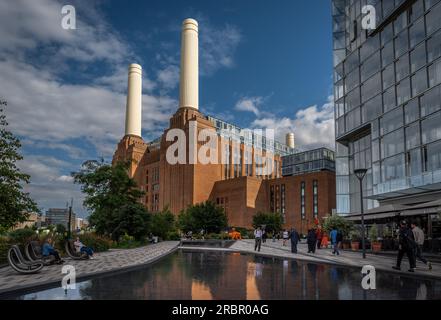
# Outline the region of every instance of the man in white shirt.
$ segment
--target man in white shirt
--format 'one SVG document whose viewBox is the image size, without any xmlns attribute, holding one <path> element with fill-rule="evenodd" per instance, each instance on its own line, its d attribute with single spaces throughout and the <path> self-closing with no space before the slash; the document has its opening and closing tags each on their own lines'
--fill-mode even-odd
<svg viewBox="0 0 441 320">
<path fill-rule="evenodd" d="M 256 227 L 258 228 L 254 231 L 255 241 L 255 246 L 254 251 L 258 250 L 260 253 L 261 245 L 261 244 L 263 232 L 261 228 L 262 227 Z"/>
<path fill-rule="evenodd" d="M 428 266 L 429 270 L 432 270 L 432 266 L 430 262 L 426 260 L 422 253 L 425 239 L 425 236 L 423 230 L 419 228 L 416 224 L 417 223 L 412 223 L 411 226 L 414 237 L 414 239 L 417 245 L 416 248 L 415 256 Z"/>
</svg>

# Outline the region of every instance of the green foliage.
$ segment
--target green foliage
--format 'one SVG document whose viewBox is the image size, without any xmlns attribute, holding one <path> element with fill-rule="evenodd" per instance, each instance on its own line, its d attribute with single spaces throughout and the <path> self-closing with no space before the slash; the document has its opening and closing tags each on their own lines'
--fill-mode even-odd
<svg viewBox="0 0 441 320">
<path fill-rule="evenodd" d="M 227 217 L 223 208 L 215 205 L 213 202 L 209 201 L 191 206 L 190 206 L 184 211 L 179 214 L 178 218 L 178 222 L 181 229 L 185 232 L 192 231 L 195 233 L 204 230 L 205 234 L 214 233 L 218 233 L 227 227 L 228 223 Z"/>
<path fill-rule="evenodd" d="M 372 241 L 377 241 L 379 236 L 378 227 L 375 223 L 374 226 L 373 224 L 369 230 L 369 239 Z"/>
<path fill-rule="evenodd" d="M 275 233 L 281 231 L 283 222 L 282 217 L 279 213 L 270 213 L 258 212 L 257 214 L 253 216 L 253 227 L 256 228 L 260 226 L 265 226 L 265 228 L 266 232 Z"/>
<path fill-rule="evenodd" d="M 166 240 L 173 241 L 177 241 L 181 240 L 181 237 L 178 231 L 174 230 L 176 231 L 169 231 L 166 236 L 165 239 Z"/>
<path fill-rule="evenodd" d="M 10 242 L 13 244 L 24 244 L 31 240 L 38 238 L 38 237 L 35 231 L 30 228 L 24 228 L 22 229 L 18 229 L 10 232 L 8 236 L 9 236 Z"/>
<path fill-rule="evenodd" d="M 109 250 L 113 245 L 113 244 L 112 240 L 106 237 L 98 235 L 99 234 L 93 233 L 85 233 L 80 235 L 79 234 L 80 241 L 85 245 L 92 248 L 95 252 L 103 252 Z"/>
<path fill-rule="evenodd" d="M 67 229 L 64 225 L 60 224 L 57 224 L 55 229 L 57 233 L 62 234 L 60 235 L 64 235 L 66 233 Z"/>
<path fill-rule="evenodd" d="M 169 234 L 176 231 L 176 226 L 175 217 L 167 207 L 161 212 L 152 214 L 151 232 L 156 236 L 160 237 L 161 239 L 168 240 Z"/>
<path fill-rule="evenodd" d="M 0 265 L 3 264 L 7 263 L 7 253 L 9 249 L 10 245 L 9 240 L 7 237 L 2 236 L 1 238 L 0 236 Z"/>
<path fill-rule="evenodd" d="M 350 231 L 349 236 L 352 242 L 353 241 L 360 241 L 361 239 L 361 230 L 358 228 L 354 228 Z"/>
<path fill-rule="evenodd" d="M 323 228 L 328 233 L 334 228 L 339 231 L 342 232 L 343 236 L 349 236 L 354 227 L 352 221 L 347 220 L 344 218 L 338 215 L 332 215 L 334 216 L 329 216 L 324 219 Z"/>
<path fill-rule="evenodd" d="M 89 219 L 90 225 L 95 229 L 98 234 L 110 236 L 114 240 L 118 240 L 121 235 L 128 234 L 134 236 L 136 240 L 142 239 L 150 232 L 151 216 L 139 201 L 145 193 L 138 189 L 135 181 L 128 176 L 129 163 L 122 163 L 120 162 L 113 166 L 102 161 L 86 161 L 79 172 L 72 174 L 75 182 L 82 185 L 81 189 L 86 195 L 84 204 L 91 212 Z"/>
<path fill-rule="evenodd" d="M 30 198 L 28 193 L 23 192 L 23 184 L 28 184 L 30 181 L 30 176 L 21 172 L 16 163 L 23 159 L 19 151 L 21 147 L 20 140 L 7 130 L 8 122 L 7 124 L 6 117 L 3 113 L 3 107 L 7 105 L 6 101 L 0 100 L 0 227 L 4 230 L 8 230 L 13 227 L 18 223 L 25 222 L 28 217 L 28 212 L 38 212 L 37 204 Z"/>
</svg>

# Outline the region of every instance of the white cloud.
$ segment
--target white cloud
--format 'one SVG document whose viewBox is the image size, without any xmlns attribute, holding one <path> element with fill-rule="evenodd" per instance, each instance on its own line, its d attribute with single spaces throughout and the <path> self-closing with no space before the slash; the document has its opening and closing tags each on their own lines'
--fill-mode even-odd
<svg viewBox="0 0 441 320">
<path fill-rule="evenodd" d="M 237 48 L 242 40 L 242 34 L 237 26 L 226 24 L 222 26 L 212 24 L 208 18 L 200 14 L 195 15 L 199 25 L 199 71 L 201 76 L 211 76 L 220 69 L 234 67 L 234 56 Z M 158 82 L 162 83 L 165 89 L 175 88 L 178 83 L 179 78 L 180 44 L 161 42 L 161 48 L 164 52 L 156 54 L 157 63 L 163 68 L 158 73 Z M 170 32 L 177 33 L 181 31 L 181 24 L 173 24 L 170 28 Z"/>
<path fill-rule="evenodd" d="M 334 135 L 335 130 L 334 123 L 334 108 L 333 97 L 331 96 L 323 106 L 319 107 L 315 105 L 300 110 L 296 113 L 295 118 L 284 117 L 280 118 L 273 116 L 257 119 L 253 121 L 252 126 L 254 128 L 266 128 L 275 129 L 276 139 L 284 143 L 286 134 L 293 131 L 295 134 L 297 147 L 310 148 L 324 146 L 334 149 L 335 144 Z"/>
<path fill-rule="evenodd" d="M 236 103 L 235 108 L 236 110 L 240 111 L 251 112 L 255 114 L 258 117 L 260 113 L 259 108 L 263 101 L 263 97 L 243 97 Z"/>
<path fill-rule="evenodd" d="M 63 182 L 73 182 L 74 180 L 75 179 L 71 176 L 62 175 L 60 176 L 57 178 L 56 177 L 56 181 Z"/>
<path fill-rule="evenodd" d="M 168 65 L 168 66 L 158 72 L 157 78 L 160 83 L 162 84 L 163 88 L 168 89 L 172 89 L 176 88 L 179 83 L 180 73 L 179 74 L 179 69 L 180 68 L 175 65 Z"/>
<path fill-rule="evenodd" d="M 102 18 L 100 13 L 94 6 L 95 2 L 72 1 L 77 9 L 77 29 L 68 31 L 61 28 L 61 2 L 50 0 L 30 1 L 20 0 L 16 1 L 0 1 L 0 96 L 9 102 L 6 111 L 11 131 L 22 137 L 24 148 L 42 149 L 26 155 L 20 166 L 24 172 L 31 174 L 31 184 L 24 187 L 41 206 L 45 208 L 64 205 L 69 198 L 84 199 L 78 186 L 74 185 L 69 174 L 77 169 L 76 164 L 49 157 L 44 153 L 44 149 L 59 150 L 70 159 L 86 159 L 98 155 L 108 158 L 113 154 L 117 143 L 124 133 L 127 78 L 127 65 L 134 61 L 142 63 L 133 53 L 129 45 Z M 143 84 L 143 122 L 144 134 L 157 135 L 177 107 L 176 100 L 167 96 L 157 96 L 152 93 L 156 86 L 144 71 Z M 87 79 L 72 84 L 68 81 L 71 74 Z M 71 145 L 72 140 L 84 142 L 84 148 Z M 97 65 L 103 73 L 97 77 Z M 95 150 L 85 147 L 90 144 L 94 146 Z"/>
<path fill-rule="evenodd" d="M 65 152 L 70 158 L 75 159 L 84 159 L 87 155 L 86 151 L 80 148 L 74 146 L 67 143 L 61 143 L 45 141 L 41 141 L 30 138 L 26 138 L 21 140 L 22 146 L 27 146 L 39 149 L 45 149 L 60 150 Z"/>
<path fill-rule="evenodd" d="M 33 155 L 25 155 L 24 159 L 18 163 L 19 166 L 22 171 L 31 175 L 31 183 L 24 186 L 24 191 L 30 193 L 31 197 L 37 201 L 39 208 L 44 211 L 53 207 L 64 207 L 66 203 L 72 198 L 74 198 L 74 211 L 79 213 L 84 217 L 85 211 L 82 205 L 84 198 L 79 186 L 74 184 L 72 177 L 59 173 L 62 171 L 70 168 L 71 164 L 53 157 Z"/>
<path fill-rule="evenodd" d="M 228 24 L 221 28 L 215 28 L 206 20 L 202 19 L 200 26 L 201 60 L 201 75 L 211 75 L 221 68 L 230 68 L 234 66 L 234 53 L 242 38 L 242 36 L 238 28 Z"/>
</svg>

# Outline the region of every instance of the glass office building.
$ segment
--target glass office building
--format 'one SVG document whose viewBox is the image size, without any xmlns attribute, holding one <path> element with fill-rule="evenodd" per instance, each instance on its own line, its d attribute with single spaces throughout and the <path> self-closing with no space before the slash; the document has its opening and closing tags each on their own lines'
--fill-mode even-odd
<svg viewBox="0 0 441 320">
<path fill-rule="evenodd" d="M 282 157 L 282 176 L 286 176 L 299 175 L 314 172 L 325 171 L 323 170 L 335 172 L 335 152 L 326 148 L 319 148 L 317 149 L 300 152 L 285 156 Z"/>
<path fill-rule="evenodd" d="M 369 171 L 363 182 L 364 208 L 368 210 L 388 205 L 412 205 L 439 200 L 441 196 L 441 0 L 332 0 L 333 26 L 335 110 L 336 140 L 337 211 L 340 215 L 360 213 L 360 198 L 358 181 L 353 173 L 355 169 L 365 168 Z M 362 7 L 371 4 L 376 10 L 376 28 L 368 31 L 362 28 L 363 15 Z"/>
</svg>

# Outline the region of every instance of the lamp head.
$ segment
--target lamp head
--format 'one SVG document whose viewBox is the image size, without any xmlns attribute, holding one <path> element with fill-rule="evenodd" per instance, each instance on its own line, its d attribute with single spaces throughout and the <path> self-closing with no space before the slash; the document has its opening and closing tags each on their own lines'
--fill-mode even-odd
<svg viewBox="0 0 441 320">
<path fill-rule="evenodd" d="M 363 180 L 363 179 L 365 176 L 368 170 L 366 169 L 356 169 L 355 171 L 354 169 L 354 174 L 356 175 L 359 180 Z"/>
</svg>

